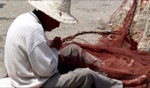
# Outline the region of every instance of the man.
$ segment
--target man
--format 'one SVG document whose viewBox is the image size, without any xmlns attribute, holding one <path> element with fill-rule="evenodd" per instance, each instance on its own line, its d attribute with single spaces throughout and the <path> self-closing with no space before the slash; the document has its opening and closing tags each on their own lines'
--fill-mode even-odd
<svg viewBox="0 0 150 88">
<path fill-rule="evenodd" d="M 71 1 L 69 0 L 33 0 L 35 1 L 29 0 L 29 3 L 39 10 L 35 10 L 31 12 L 23 14 L 16 18 L 9 28 L 7 35 L 5 47 L 5 64 L 8 75 L 12 82 L 12 86 L 17 87 L 39 87 L 46 88 L 44 87 L 55 88 L 95 88 L 93 87 L 100 88 L 122 88 L 123 86 L 122 82 L 118 80 L 112 79 L 111 79 L 91 70 L 88 68 L 78 68 L 72 71 L 62 74 L 60 74 L 57 68 L 58 64 L 58 53 L 64 56 L 65 57 L 72 57 L 74 58 L 79 57 L 79 59 L 86 62 L 87 63 L 93 62 L 95 61 L 100 63 L 101 65 L 101 61 L 99 61 L 93 56 L 88 53 L 83 51 L 81 48 L 76 45 L 69 45 L 63 49 L 58 52 L 58 49 L 61 47 L 62 43 L 59 37 L 55 37 L 50 44 L 44 32 L 46 31 L 50 31 L 54 29 L 59 26 L 60 23 L 65 23 L 70 24 L 77 23 L 77 21 L 70 13 L 70 5 Z"/>
</svg>

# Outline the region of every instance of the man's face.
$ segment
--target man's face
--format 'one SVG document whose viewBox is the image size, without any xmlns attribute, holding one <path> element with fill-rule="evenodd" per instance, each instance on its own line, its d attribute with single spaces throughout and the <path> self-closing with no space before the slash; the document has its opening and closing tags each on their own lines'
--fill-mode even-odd
<svg viewBox="0 0 150 88">
<path fill-rule="evenodd" d="M 58 27 L 59 27 L 60 24 L 61 23 L 53 19 L 52 19 L 45 24 L 45 29 L 46 31 L 50 31 Z"/>
</svg>

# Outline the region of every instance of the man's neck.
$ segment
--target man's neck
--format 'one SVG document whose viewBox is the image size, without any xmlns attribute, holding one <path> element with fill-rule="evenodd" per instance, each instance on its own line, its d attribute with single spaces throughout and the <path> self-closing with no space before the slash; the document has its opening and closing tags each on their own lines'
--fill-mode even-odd
<svg viewBox="0 0 150 88">
<path fill-rule="evenodd" d="M 45 25 L 48 20 L 49 22 L 48 18 L 49 18 L 47 15 L 40 11 L 35 9 L 34 11 L 33 9 L 33 12 L 37 17 L 41 23 L 41 24 L 43 28 L 45 32 L 46 30 Z"/>
<path fill-rule="evenodd" d="M 43 27 L 44 31 L 51 31 L 57 27 L 59 27 L 60 22 L 58 22 L 58 21 L 54 19 L 42 12 L 38 10 L 34 10 L 33 13 L 37 16 L 41 23 Z"/>
</svg>

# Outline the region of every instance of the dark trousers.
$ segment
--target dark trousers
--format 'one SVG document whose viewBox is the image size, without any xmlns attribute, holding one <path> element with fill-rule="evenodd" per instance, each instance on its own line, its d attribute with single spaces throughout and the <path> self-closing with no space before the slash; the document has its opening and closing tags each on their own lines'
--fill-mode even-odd
<svg viewBox="0 0 150 88">
<path fill-rule="evenodd" d="M 44 88 L 123 88 L 122 82 L 118 80 L 112 79 L 109 78 L 105 76 L 100 74 L 97 72 L 90 70 L 92 69 L 86 68 L 77 68 L 62 74 L 58 73 L 57 73 L 48 79 L 48 81 L 41 87 Z M 92 55 L 88 53 L 83 51 L 80 47 L 74 44 L 71 44 L 62 49 L 59 53 L 66 57 L 73 59 L 79 59 L 80 61 L 84 61 L 86 63 L 92 63 L 94 62 L 96 64 L 103 65 L 102 61 L 98 60 L 97 58 Z"/>
</svg>

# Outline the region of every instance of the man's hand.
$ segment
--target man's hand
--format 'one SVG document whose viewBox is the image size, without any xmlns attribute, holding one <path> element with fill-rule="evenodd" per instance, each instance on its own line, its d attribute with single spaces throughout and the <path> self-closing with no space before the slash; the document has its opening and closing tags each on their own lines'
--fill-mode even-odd
<svg viewBox="0 0 150 88">
<path fill-rule="evenodd" d="M 56 36 L 51 42 L 50 47 L 52 48 L 56 48 L 58 51 L 59 49 L 62 45 L 62 43 L 61 38 Z"/>
</svg>

